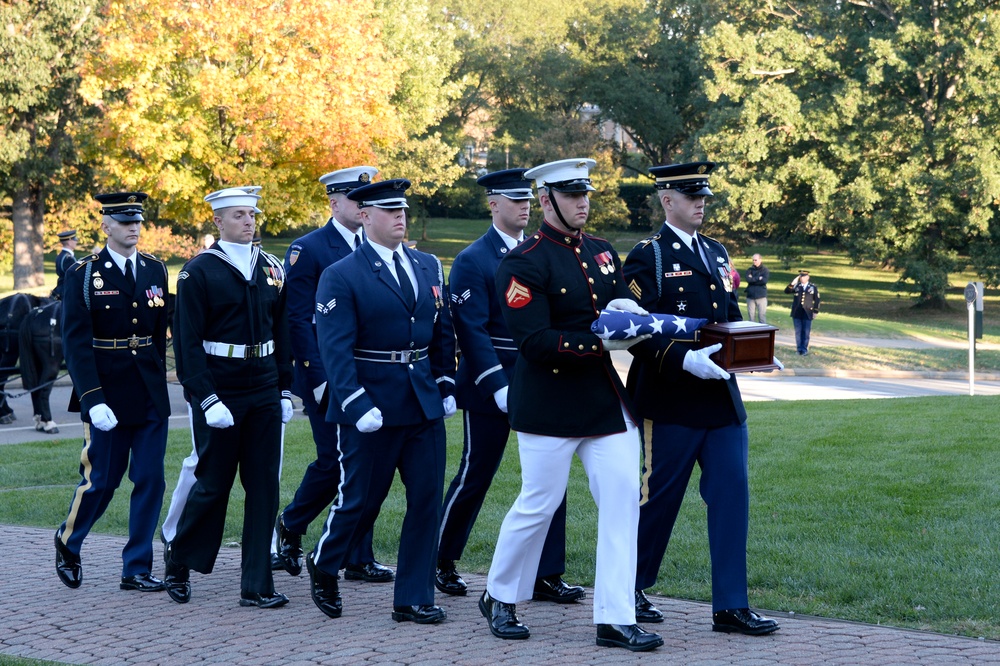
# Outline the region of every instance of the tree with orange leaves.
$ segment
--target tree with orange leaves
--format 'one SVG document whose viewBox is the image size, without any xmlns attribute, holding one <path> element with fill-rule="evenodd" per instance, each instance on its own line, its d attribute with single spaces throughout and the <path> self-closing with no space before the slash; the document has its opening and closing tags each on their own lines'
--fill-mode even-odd
<svg viewBox="0 0 1000 666">
<path fill-rule="evenodd" d="M 401 142 L 406 134 L 390 100 L 397 88 L 401 65 L 388 54 L 380 37 L 381 23 L 373 0 L 273 0 L 269 3 L 256 0 L 113 0 L 105 5 L 100 48 L 84 66 L 81 93 L 102 111 L 96 126 L 88 129 L 89 148 L 103 182 L 153 193 L 154 216 L 163 221 L 200 224 L 204 219 L 203 194 L 225 186 L 264 185 L 266 219 L 270 230 L 303 222 L 321 211 L 323 202 L 316 197 L 316 176 L 349 165 L 374 161 L 375 150 Z"/>
</svg>

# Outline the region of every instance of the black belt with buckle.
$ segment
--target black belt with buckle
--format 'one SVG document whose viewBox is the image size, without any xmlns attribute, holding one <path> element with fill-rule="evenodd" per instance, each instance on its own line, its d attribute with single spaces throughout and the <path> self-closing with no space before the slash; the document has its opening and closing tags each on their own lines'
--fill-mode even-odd
<svg viewBox="0 0 1000 666">
<path fill-rule="evenodd" d="M 98 349 L 112 350 L 127 349 L 135 349 L 152 345 L 152 336 L 146 336 L 140 337 L 133 335 L 132 337 L 124 339 L 103 339 L 93 338 L 93 348 Z"/>
<path fill-rule="evenodd" d="M 373 362 L 393 363 L 408 364 L 426 359 L 428 348 L 424 347 L 423 349 L 394 351 L 384 351 L 357 349 L 354 350 L 354 358 L 357 360 Z"/>
</svg>

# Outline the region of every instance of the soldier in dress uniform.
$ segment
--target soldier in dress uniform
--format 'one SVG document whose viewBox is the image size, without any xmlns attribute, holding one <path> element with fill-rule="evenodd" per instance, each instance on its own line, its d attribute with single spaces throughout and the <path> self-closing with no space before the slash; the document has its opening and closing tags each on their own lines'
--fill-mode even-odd
<svg viewBox="0 0 1000 666">
<path fill-rule="evenodd" d="M 84 426 L 84 444 L 80 459 L 80 482 L 73 495 L 68 516 L 55 535 L 56 571 L 63 583 L 72 588 L 80 587 L 82 576 L 80 553 L 83 540 L 107 507 L 127 468 L 134 488 L 130 498 L 128 541 L 123 551 L 122 590 L 160 591 L 164 584 L 151 574 L 153 536 L 160 512 L 164 489 L 164 461 L 170 409 L 165 372 L 167 271 L 160 259 L 135 250 L 140 237 L 145 192 L 101 194 L 95 197 L 102 205 L 102 229 L 108 239 L 104 249 L 77 262 L 65 276 L 62 314 L 63 350 L 74 388 L 70 411 L 80 411 Z"/>
<path fill-rule="evenodd" d="M 360 209 L 346 194 L 369 183 L 379 170 L 369 166 L 359 166 L 325 174 L 318 180 L 325 186 L 332 214 L 325 225 L 294 241 L 289 247 L 285 257 L 288 317 L 294 369 L 292 392 L 300 397 L 310 422 L 317 453 L 316 460 L 309 465 L 291 503 L 280 514 L 277 521 L 278 553 L 284 569 L 294 576 L 301 572 L 303 555 L 301 540 L 309 525 L 336 497 L 340 483 L 339 427 L 326 419 L 328 404 L 327 376 L 323 366 L 316 338 L 316 292 L 321 274 L 329 266 L 352 253 L 364 241 Z M 344 578 L 386 583 L 393 580 L 393 570 L 375 561 L 372 544 L 372 531 L 368 530 L 349 554 Z"/>
<path fill-rule="evenodd" d="M 807 356 L 812 322 L 819 310 L 821 301 L 818 289 L 814 284 L 810 283 L 810 275 L 808 270 L 800 270 L 796 278 L 783 290 L 787 294 L 792 294 L 791 316 L 795 332 L 797 354 Z"/>
<path fill-rule="evenodd" d="M 455 561 L 460 558 L 491 483 L 499 467 L 510 432 L 507 410 L 508 388 L 518 352 L 504 321 L 496 291 L 494 276 L 501 259 L 523 239 L 532 200 L 531 182 L 522 176 L 527 169 L 509 169 L 484 175 L 476 182 L 485 188 L 493 224 L 484 235 L 456 256 L 451 270 L 449 287 L 455 329 L 461 354 L 458 367 L 456 392 L 458 407 L 464 410 L 464 448 L 459 468 L 445 497 L 438 553 L 436 585 L 441 592 L 454 595 L 465 595 L 468 587 L 456 570 Z M 565 531 L 566 509 L 564 498 L 553 518 L 544 547 L 533 594 L 534 599 L 566 603 L 582 598 L 585 593 L 583 587 L 567 585 L 561 577 L 565 570 Z"/>
<path fill-rule="evenodd" d="M 77 235 L 75 230 L 65 230 L 57 234 L 62 247 L 56 257 L 55 262 L 55 266 L 57 277 L 57 283 L 52 292 L 52 298 L 60 299 L 62 295 L 62 290 L 66 274 L 70 268 L 76 261 L 74 252 L 78 242 Z"/>
<path fill-rule="evenodd" d="M 627 383 L 644 422 L 644 453 L 635 602 L 637 619 L 647 622 L 663 622 L 662 613 L 651 604 L 642 591 L 656 582 L 663 556 L 695 462 L 702 468 L 700 491 L 708 509 L 708 529 L 712 568 L 713 630 L 761 635 L 777 630 L 778 624 L 748 609 L 746 558 L 749 504 L 748 467 L 748 435 L 745 412 L 736 378 L 715 364 L 708 356 L 722 348 L 718 344 L 696 350 L 692 340 L 674 340 L 664 336 L 631 347 L 634 358 Z M 637 244 L 626 259 L 624 281 L 641 306 L 652 312 L 708 319 L 710 323 L 742 320 L 731 279 L 731 259 L 722 244 L 698 233 L 703 221 L 706 198 L 712 195 L 707 179 L 715 163 L 698 162 L 651 168 L 666 219 L 658 234 Z"/>
<path fill-rule="evenodd" d="M 316 315 L 319 348 L 328 381 L 329 406 L 327 419 L 339 425 L 344 479 L 338 500 L 331 506 L 321 539 L 306 559 L 314 604 L 331 619 L 343 613 L 337 573 L 355 536 L 369 531 L 398 469 L 406 494 L 406 511 L 400 536 L 392 616 L 396 622 L 437 623 L 446 617 L 445 611 L 434 604 L 434 570 L 445 464 L 445 418 L 455 414 L 454 384 L 455 362 L 454 336 L 441 264 L 435 256 L 404 247 L 407 179 L 394 179 L 354 189 L 347 196 L 361 208 L 366 240 L 360 249 L 323 271 L 317 292 Z"/>
<path fill-rule="evenodd" d="M 573 455 L 577 454 L 584 465 L 598 509 L 597 565 L 593 610 L 598 645 L 623 647 L 638 652 L 662 646 L 662 638 L 635 625 L 633 598 L 638 516 L 639 435 L 633 409 L 608 352 L 623 349 L 640 340 L 603 341 L 589 330 L 604 307 L 647 315 L 628 297 L 618 257 L 610 242 L 582 232 L 589 215 L 590 170 L 596 163 L 589 159 L 568 159 L 545 164 L 525 172 L 525 178 L 535 178 L 544 219 L 539 231 L 509 252 L 499 265 L 495 281 L 504 318 L 519 351 L 507 400 L 511 426 L 517 433 L 522 473 L 522 491 L 502 523 L 480 608 L 495 636 L 506 639 L 527 639 L 530 630 L 517 619 L 515 603 L 532 597 L 543 546 L 554 513 L 564 499 Z"/>
<path fill-rule="evenodd" d="M 166 549 L 165 586 L 172 599 L 183 604 L 190 599 L 189 569 L 211 573 L 221 544 L 229 495 L 238 470 L 245 494 L 242 550 L 241 606 L 275 608 L 287 604 L 288 598 L 274 591 L 269 549 L 278 500 L 278 478 L 282 425 L 292 418 L 290 385 L 292 372 L 285 311 L 284 273 L 279 260 L 252 245 L 260 187 L 228 188 L 207 196 L 221 237 L 217 243 L 190 260 L 179 274 L 174 330 L 174 347 L 178 376 L 190 404 L 196 428 L 208 436 L 196 438 L 198 458 L 194 484 L 179 519 L 176 534 Z"/>
</svg>

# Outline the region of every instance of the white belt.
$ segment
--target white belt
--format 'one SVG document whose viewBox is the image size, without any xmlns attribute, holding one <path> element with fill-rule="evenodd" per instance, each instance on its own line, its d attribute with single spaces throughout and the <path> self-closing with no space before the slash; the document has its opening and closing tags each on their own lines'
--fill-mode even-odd
<svg viewBox="0 0 1000 666">
<path fill-rule="evenodd" d="M 271 340 L 264 343 L 250 345 L 219 343 L 221 342 L 204 341 L 203 346 L 207 354 L 216 356 L 234 358 L 246 359 L 258 357 L 265 357 L 271 355 L 274 351 L 274 341 Z"/>
</svg>

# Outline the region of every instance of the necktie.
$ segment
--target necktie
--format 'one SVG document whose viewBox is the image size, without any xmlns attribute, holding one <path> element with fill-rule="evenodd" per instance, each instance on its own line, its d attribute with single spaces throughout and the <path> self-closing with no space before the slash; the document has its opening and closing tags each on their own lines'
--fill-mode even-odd
<svg viewBox="0 0 1000 666">
<path fill-rule="evenodd" d="M 415 299 L 413 288 L 408 275 L 403 266 L 401 259 L 400 254 L 394 252 L 394 262 L 396 274 L 404 299 L 408 306 L 413 306 Z"/>
<path fill-rule="evenodd" d="M 124 273 L 129 296 L 134 294 L 136 284 L 132 266 L 133 266 L 131 259 L 126 259 Z"/>
<path fill-rule="evenodd" d="M 697 236 L 693 236 L 691 243 L 691 248 L 694 253 L 701 261 L 703 265 L 711 272 L 711 268 L 708 266 L 705 255 L 702 252 L 700 248 L 698 243 Z"/>
<path fill-rule="evenodd" d="M 360 236 L 356 234 L 354 237 L 354 249 L 357 250 L 361 245 L 361 240 Z"/>
</svg>

